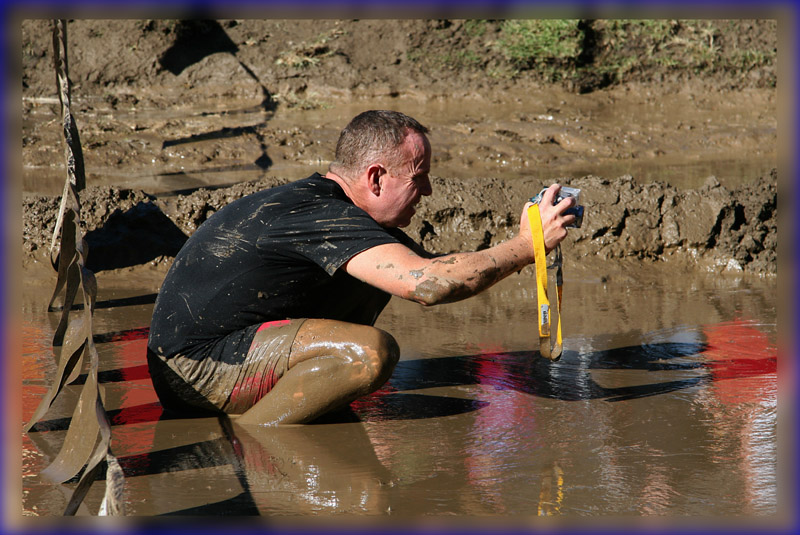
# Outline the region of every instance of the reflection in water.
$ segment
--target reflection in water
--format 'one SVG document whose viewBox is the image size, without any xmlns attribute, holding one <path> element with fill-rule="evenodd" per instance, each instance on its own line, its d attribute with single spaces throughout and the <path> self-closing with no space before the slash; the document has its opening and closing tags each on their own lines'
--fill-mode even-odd
<svg viewBox="0 0 800 535">
<path fill-rule="evenodd" d="M 505 351 L 502 346 L 483 347 L 473 354 L 401 361 L 385 388 L 352 404 L 350 410 L 311 425 L 268 428 L 238 426 L 225 418 L 181 419 L 160 410 L 142 362 L 146 332 L 143 327 L 97 334 L 104 362 L 115 365 L 99 374 L 105 387 L 119 460 L 127 479 L 126 502 L 131 513 L 147 515 L 299 515 L 312 514 L 403 515 L 438 514 L 576 515 L 616 513 L 646 515 L 727 513 L 767 514 L 776 512 L 777 351 L 753 324 L 739 320 L 696 328 L 656 332 L 643 336 L 641 345 L 596 349 L 598 341 L 578 340 L 555 364 L 529 351 Z M 47 459 L 59 448 L 70 419 L 60 416 L 40 422 L 29 435 L 25 463 L 34 461 L 33 448 Z M 35 383 L 41 361 L 27 358 L 25 382 Z M 26 470 L 28 488 L 35 478 Z"/>
<path fill-rule="evenodd" d="M 498 390 L 510 389 L 540 397 L 569 401 L 597 399 L 616 401 L 660 394 L 697 385 L 704 377 L 698 376 L 674 381 L 608 388 L 602 387 L 592 379 L 591 371 L 597 369 L 630 369 L 650 371 L 677 370 L 695 370 L 704 367 L 703 361 L 664 362 L 688 356 L 698 356 L 704 349 L 703 345 L 665 343 L 600 351 L 584 354 L 567 350 L 557 363 L 542 358 L 535 352 L 502 352 L 463 356 L 434 358 L 400 362 L 383 393 L 388 389 L 393 391 L 476 384 L 493 387 Z M 380 396 L 373 401 L 382 403 L 387 398 Z"/>
<path fill-rule="evenodd" d="M 262 514 L 301 514 L 312 513 L 335 514 L 387 514 L 389 509 L 386 491 L 392 484 L 391 475 L 378 459 L 363 425 L 343 423 L 270 428 L 254 426 L 236 426 L 243 450 L 243 465 L 253 498 Z"/>
<path fill-rule="evenodd" d="M 643 490 L 643 494 L 642 513 L 648 515 L 663 515 L 668 514 L 670 505 L 678 493 L 671 487 L 666 467 L 657 464 L 647 473 Z"/>
<path fill-rule="evenodd" d="M 451 453 L 463 461 L 463 495 L 470 500 L 463 512 L 557 514 L 567 502 L 573 511 L 597 513 L 612 511 L 646 514 L 664 514 L 675 511 L 697 512 L 719 506 L 720 487 L 726 490 L 728 500 L 760 505 L 749 508 L 753 515 L 775 510 L 777 499 L 775 493 L 776 471 L 775 413 L 763 410 L 764 399 L 776 401 L 776 349 L 753 325 L 738 320 L 689 331 L 658 333 L 641 345 L 597 351 L 568 352 L 555 364 L 530 352 L 504 352 L 493 349 L 474 355 L 401 361 L 386 388 L 355 406 L 360 415 L 376 422 L 398 416 L 395 410 L 384 411 L 405 391 L 453 388 L 486 404 L 471 414 L 469 429 Z M 615 403 L 612 411 L 601 406 L 580 404 L 576 409 L 537 402 L 529 397 L 582 403 L 597 400 Z M 428 395 L 429 413 L 447 397 Z M 621 402 L 653 399 L 641 408 Z M 538 482 L 540 489 L 537 504 L 529 489 Z M 529 481 L 515 481 L 515 473 L 528 473 Z M 746 474 L 744 487 L 730 472 Z M 728 389 L 739 393 L 735 398 L 717 394 Z M 755 432 L 750 421 L 760 422 L 763 433 Z M 741 441 L 761 444 L 758 452 Z M 575 486 L 564 488 L 564 479 L 571 479 Z"/>
<path fill-rule="evenodd" d="M 374 396 L 373 403 L 384 402 L 386 392 L 471 384 L 491 386 L 499 390 L 510 389 L 541 397 L 570 401 L 597 399 L 620 401 L 655 395 L 692 387 L 709 382 L 714 383 L 717 394 L 723 402 L 738 403 L 746 396 L 750 400 L 762 400 L 776 393 L 777 384 L 772 376 L 777 372 L 776 348 L 768 344 L 765 335 L 741 321 L 706 327 L 703 332 L 709 341 L 688 343 L 665 341 L 597 351 L 566 351 L 561 360 L 554 362 L 540 358 L 536 352 L 513 352 L 491 351 L 474 355 L 422 359 L 400 362 L 387 386 Z M 605 388 L 592 379 L 592 370 L 639 370 L 649 372 L 693 372 L 671 381 L 661 381 L 662 375 L 653 374 L 654 382 Z M 736 384 L 728 383 L 730 379 L 747 380 Z"/>
<path fill-rule="evenodd" d="M 559 514 L 563 500 L 564 494 L 563 488 L 564 486 L 564 474 L 558 463 L 554 461 L 551 471 L 542 474 L 542 485 L 539 500 L 538 516 L 550 516 Z"/>
<path fill-rule="evenodd" d="M 165 412 L 163 416 L 154 426 L 137 429 L 139 439 L 134 448 L 143 453 L 119 456 L 119 462 L 125 474 L 127 483 L 126 498 L 136 514 L 145 514 L 136 510 L 149 495 L 158 496 L 158 502 L 149 504 L 146 514 L 177 515 L 213 515 L 388 514 L 389 508 L 385 490 L 393 485 L 390 474 L 378 459 L 362 424 L 340 423 L 275 427 L 238 426 L 226 417 L 175 421 Z M 42 445 L 42 433 L 31 433 L 38 447 Z M 168 484 L 161 486 L 165 476 L 169 476 Z M 192 439 L 183 444 L 187 433 Z M 186 423 L 195 427 L 188 431 Z"/>
</svg>

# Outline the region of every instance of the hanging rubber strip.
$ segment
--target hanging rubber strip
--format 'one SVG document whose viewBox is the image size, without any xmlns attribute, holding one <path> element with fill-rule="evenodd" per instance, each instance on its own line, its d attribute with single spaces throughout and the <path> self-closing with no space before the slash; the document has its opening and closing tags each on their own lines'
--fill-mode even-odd
<svg viewBox="0 0 800 535">
<path fill-rule="evenodd" d="M 557 305 L 558 319 L 556 339 L 555 345 L 551 348 L 551 309 L 548 295 L 547 255 L 544 241 L 541 217 L 538 204 L 533 204 L 527 210 L 535 257 L 537 297 L 537 316 L 540 350 L 541 355 L 553 361 L 559 360 L 562 352 L 561 309 L 562 287 L 563 286 L 560 245 L 556 247 L 556 259 Z"/>
</svg>

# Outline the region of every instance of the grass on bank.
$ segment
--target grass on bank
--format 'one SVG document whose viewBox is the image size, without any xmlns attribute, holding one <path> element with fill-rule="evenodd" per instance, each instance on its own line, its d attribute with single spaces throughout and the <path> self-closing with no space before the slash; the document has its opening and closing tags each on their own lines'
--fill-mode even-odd
<svg viewBox="0 0 800 535">
<path fill-rule="evenodd" d="M 637 70 L 685 71 L 694 74 L 728 71 L 732 73 L 745 72 L 764 66 L 775 66 L 777 48 L 741 47 L 736 38 L 738 25 L 747 21 L 681 20 L 583 19 L 503 20 L 499 37 L 495 45 L 517 72 L 534 71 L 551 81 L 579 76 L 591 72 L 605 76 L 611 82 L 621 82 Z M 773 74 L 766 84 L 774 87 L 775 81 Z"/>
</svg>

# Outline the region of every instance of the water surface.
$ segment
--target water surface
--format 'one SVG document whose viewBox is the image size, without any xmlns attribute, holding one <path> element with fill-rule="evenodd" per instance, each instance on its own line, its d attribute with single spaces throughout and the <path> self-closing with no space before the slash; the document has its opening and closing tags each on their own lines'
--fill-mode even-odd
<svg viewBox="0 0 800 535">
<path fill-rule="evenodd" d="M 740 515 L 769 520 L 779 512 L 776 289 L 771 281 L 745 277 L 680 276 L 663 266 L 624 276 L 600 278 L 578 269 L 566 273 L 564 309 L 565 354 L 556 364 L 538 356 L 532 312 L 535 298 L 533 280 L 525 273 L 510 278 L 483 294 L 461 303 L 429 308 L 394 299 L 377 324 L 395 335 L 402 348 L 402 358 L 385 388 L 354 403 L 351 411 L 312 425 L 248 429 L 212 418 L 178 419 L 163 416 L 147 377 L 144 354 L 152 297 L 150 289 L 101 287 L 95 326 L 113 432 L 112 445 L 127 475 L 126 504 L 131 515 L 205 514 L 287 516 L 316 514 L 377 515 L 383 518 L 415 519 L 432 515 L 502 515 L 519 521 L 539 515 L 566 518 L 656 515 L 725 518 Z M 23 442 L 23 510 L 26 515 L 59 515 L 75 484 L 49 485 L 38 474 L 60 447 L 78 386 L 73 384 Z M 23 291 L 23 413 L 30 416 L 54 367 L 48 346 L 55 321 L 44 309 L 49 288 L 26 281 Z M 98 480 L 87 497 L 81 514 L 96 514 L 104 487 Z"/>
</svg>

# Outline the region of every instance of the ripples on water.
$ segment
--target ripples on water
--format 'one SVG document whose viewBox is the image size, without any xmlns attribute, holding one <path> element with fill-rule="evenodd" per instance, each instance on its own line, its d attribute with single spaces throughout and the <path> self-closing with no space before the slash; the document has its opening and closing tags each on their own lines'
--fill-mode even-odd
<svg viewBox="0 0 800 535">
<path fill-rule="evenodd" d="M 774 323 L 737 318 L 710 323 L 696 322 L 610 338 L 606 333 L 567 336 L 562 360 L 552 363 L 531 350 L 509 349 L 534 345 L 526 315 L 516 312 L 503 324 L 501 309 L 488 307 L 487 315 L 472 313 L 490 302 L 478 301 L 468 309 L 472 323 L 455 330 L 453 317 L 421 313 L 408 317 L 405 306 L 390 307 L 385 318 L 402 344 L 403 356 L 389 382 L 379 391 L 354 403 L 349 414 L 334 415 L 328 422 L 279 430 L 228 428 L 216 419 L 176 420 L 161 414 L 142 364 L 149 305 L 113 308 L 99 314 L 97 333 L 117 453 L 127 476 L 126 499 L 133 514 L 280 514 L 343 513 L 388 515 L 463 514 L 544 515 L 768 515 L 777 512 L 777 354 Z M 36 477 L 60 447 L 68 420 L 64 401 L 25 439 L 23 488 L 25 514 L 60 514 L 71 484 L 54 500 L 51 487 Z M 51 324 L 30 312 L 23 319 L 23 414 L 30 415 L 44 387 L 41 379 L 54 365 L 49 349 Z M 86 501 L 89 513 L 97 508 L 103 487 L 96 483 Z"/>
</svg>

